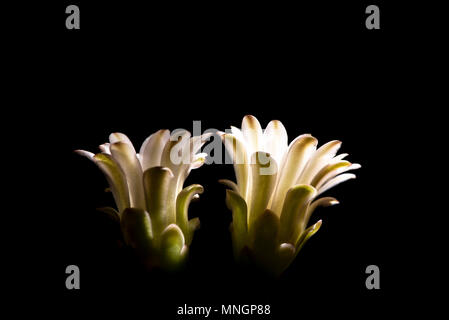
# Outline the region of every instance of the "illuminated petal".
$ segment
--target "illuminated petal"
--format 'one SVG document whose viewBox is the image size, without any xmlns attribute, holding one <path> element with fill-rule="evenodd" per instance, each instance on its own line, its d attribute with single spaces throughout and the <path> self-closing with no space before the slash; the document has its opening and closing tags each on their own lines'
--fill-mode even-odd
<svg viewBox="0 0 449 320">
<path fill-rule="evenodd" d="M 202 166 L 206 162 L 207 153 L 197 153 L 201 148 L 208 140 L 213 133 L 206 133 L 199 136 L 195 136 L 191 138 L 188 142 L 183 144 L 183 148 L 182 153 L 183 157 L 182 162 L 178 169 L 178 179 L 176 192 L 180 192 L 182 189 L 185 180 L 189 174 L 192 169 L 196 169 Z"/>
<path fill-rule="evenodd" d="M 321 194 L 339 184 L 345 181 L 356 178 L 356 175 L 349 173 L 345 173 L 347 174 L 341 174 L 329 180 L 320 187 L 317 195 Z"/>
<path fill-rule="evenodd" d="M 105 143 L 99 146 L 99 147 L 101 151 L 102 152 L 107 154 L 111 154 L 110 151 L 110 143 Z"/>
<path fill-rule="evenodd" d="M 249 215 L 248 220 L 249 230 L 251 230 L 253 222 L 264 212 L 273 193 L 275 187 L 278 170 L 276 161 L 264 152 L 256 152 L 252 155 L 251 162 L 251 182 L 253 186 L 249 201 L 248 209 Z"/>
<path fill-rule="evenodd" d="M 159 130 L 148 137 L 143 143 L 141 147 L 139 152 L 143 171 L 147 170 L 149 168 L 161 165 L 161 158 L 163 150 L 166 144 L 170 137 L 169 130 Z"/>
<path fill-rule="evenodd" d="M 82 150 L 76 150 L 75 152 L 88 158 L 96 164 L 104 174 L 107 180 L 120 213 L 125 208 L 130 206 L 129 197 L 128 188 L 125 176 L 118 164 L 114 161 L 110 155 L 100 153 L 96 155 L 92 153 Z"/>
<path fill-rule="evenodd" d="M 95 162 L 93 158 L 96 155 L 93 153 L 88 151 L 82 150 L 75 150 L 75 154 L 76 153 L 82 156 L 86 157 L 92 161 L 94 161 Z"/>
<path fill-rule="evenodd" d="M 307 134 L 306 135 L 302 135 L 296 138 L 290 145 L 280 174 L 281 174 L 271 205 L 271 209 L 279 215 L 288 189 L 295 185 L 298 178 L 315 150 L 318 141 L 313 137 Z"/>
<path fill-rule="evenodd" d="M 339 161 L 343 159 L 348 156 L 348 153 L 343 153 L 339 155 L 338 155 L 333 158 L 332 158 L 331 162 L 334 163 Z"/>
<path fill-rule="evenodd" d="M 113 159 L 116 161 L 123 171 L 127 180 L 130 197 L 130 206 L 138 208 L 145 208 L 145 199 L 142 180 L 142 168 L 139 161 L 136 156 L 135 150 L 130 144 L 123 142 L 115 142 L 110 145 L 110 148 Z"/>
<path fill-rule="evenodd" d="M 312 156 L 305 169 L 297 181 L 298 184 L 311 184 L 312 180 L 315 176 L 335 155 L 341 146 L 341 141 L 335 140 L 327 143 L 320 147 Z"/>
<path fill-rule="evenodd" d="M 242 140 L 240 141 L 245 141 L 245 139 L 241 130 L 238 128 L 234 126 L 231 126 L 231 132 L 236 138 Z"/>
<path fill-rule="evenodd" d="M 192 156 L 197 154 L 197 153 L 206 142 L 208 142 L 213 133 L 209 132 L 210 133 L 205 133 L 201 135 L 197 136 L 193 136 L 190 140 L 190 144 L 189 149 L 190 147 L 190 152 Z"/>
<path fill-rule="evenodd" d="M 161 160 L 161 166 L 167 167 L 171 169 L 174 175 L 177 176 L 179 173 L 183 160 L 186 155 L 184 154 L 185 146 L 187 146 L 190 141 L 190 132 L 183 130 L 179 130 L 172 133 L 163 150 Z"/>
<path fill-rule="evenodd" d="M 128 185 L 125 174 L 117 162 L 113 159 L 111 155 L 105 154 L 95 154 L 94 158 L 95 162 L 105 175 L 107 180 L 108 181 L 116 203 L 119 211 L 120 212 L 131 205 Z"/>
<path fill-rule="evenodd" d="M 109 137 L 110 144 L 121 142 L 128 144 L 134 151 L 135 154 L 136 152 L 132 143 L 128 137 L 125 134 L 117 132 L 115 133 L 111 133 Z"/>
<path fill-rule="evenodd" d="M 249 164 L 247 155 L 247 151 L 243 142 L 234 136 L 230 134 L 223 134 L 222 138 L 226 148 L 232 159 L 234 164 L 234 169 L 238 186 L 242 197 L 243 197 L 245 200 L 248 192 L 249 182 Z"/>
<path fill-rule="evenodd" d="M 199 153 L 195 155 L 194 154 L 193 160 L 191 164 L 189 169 L 196 169 L 202 166 L 205 162 L 208 155 L 207 153 Z M 190 172 L 190 170 L 187 171 Z"/>
<path fill-rule="evenodd" d="M 353 165 L 349 162 L 342 159 L 341 161 L 334 163 L 329 164 L 319 171 L 313 179 L 311 185 L 318 189 L 326 182 L 341 173 L 345 172 L 349 170 L 356 169 L 361 166 L 357 164 Z"/>
<path fill-rule="evenodd" d="M 264 147 L 263 150 L 267 152 L 275 159 L 278 164 L 282 164 L 282 159 L 288 148 L 288 138 L 287 133 L 285 128 L 281 122 L 277 120 L 272 120 L 267 126 L 263 134 Z"/>
<path fill-rule="evenodd" d="M 190 157 L 190 152 L 186 152 L 190 144 L 190 132 L 183 129 L 172 132 L 170 139 L 164 148 L 161 159 L 161 165 L 170 168 L 174 176 L 174 177 L 169 188 L 171 190 L 168 202 L 175 203 L 177 194 L 182 190 L 183 185 L 187 171 L 190 165 L 189 163 L 185 164 L 184 161 Z"/>
<path fill-rule="evenodd" d="M 251 155 L 255 152 L 262 151 L 263 145 L 263 136 L 262 129 L 258 120 L 254 116 L 248 115 L 243 118 L 242 125 L 242 132 L 245 139 L 249 154 Z"/>
</svg>

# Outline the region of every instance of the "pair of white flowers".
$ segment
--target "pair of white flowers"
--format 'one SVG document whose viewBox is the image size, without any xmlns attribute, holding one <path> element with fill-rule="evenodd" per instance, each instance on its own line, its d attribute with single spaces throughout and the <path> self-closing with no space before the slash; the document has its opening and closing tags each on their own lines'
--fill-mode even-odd
<svg viewBox="0 0 449 320">
<path fill-rule="evenodd" d="M 231 230 L 234 253 L 237 260 L 250 260 L 270 272 L 280 274 L 293 260 L 304 244 L 321 227 L 321 220 L 308 228 L 308 221 L 316 207 L 337 204 L 337 200 L 330 197 L 316 198 L 323 192 L 342 182 L 355 177 L 355 175 L 343 172 L 361 167 L 342 159 L 348 154 L 335 155 L 341 146 L 341 141 L 331 141 L 317 149 L 317 140 L 309 134 L 301 135 L 288 144 L 287 132 L 281 122 L 276 120 L 271 121 L 264 132 L 255 116 L 244 116 L 241 129 L 231 127 L 231 133 L 220 133 L 226 148 L 233 160 L 237 183 L 227 180 L 219 180 L 228 186 L 226 202 L 233 215 Z M 178 131 L 170 135 L 169 130 L 161 130 L 146 138 L 138 154 L 129 139 L 122 133 L 110 134 L 109 142 L 100 146 L 101 153 L 95 154 L 81 150 L 76 151 L 93 160 L 106 176 L 118 210 L 108 209 L 120 222 L 125 242 L 139 253 L 148 265 L 175 268 L 184 262 L 195 231 L 199 225 L 199 218 L 188 220 L 188 208 L 191 200 L 203 191 L 203 186 L 195 184 L 184 188 L 184 182 L 191 170 L 202 166 L 207 155 L 199 150 L 212 134 L 191 137 L 189 131 Z"/>
</svg>

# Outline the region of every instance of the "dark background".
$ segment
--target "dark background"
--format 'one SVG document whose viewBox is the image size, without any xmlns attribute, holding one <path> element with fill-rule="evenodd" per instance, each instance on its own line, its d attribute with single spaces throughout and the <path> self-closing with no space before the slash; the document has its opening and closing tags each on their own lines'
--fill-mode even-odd
<svg viewBox="0 0 449 320">
<path fill-rule="evenodd" d="M 99 2 L 75 1 L 81 12 L 81 30 L 65 30 L 65 8 L 70 2 L 39 6 L 40 17 L 29 20 L 28 39 L 14 38 L 17 43 L 28 41 L 19 64 L 27 73 L 19 73 L 10 80 L 31 89 L 16 95 L 17 106 L 23 101 L 31 101 L 24 124 L 33 134 L 29 152 L 35 152 L 39 175 L 37 191 L 42 210 L 40 240 L 32 241 L 29 257 L 40 262 L 46 272 L 42 278 L 45 292 L 33 296 L 37 306 L 61 314 L 57 307 L 78 315 L 145 317 L 157 319 L 176 317 L 177 305 L 202 305 L 218 307 L 222 304 L 270 304 L 273 318 L 328 317 L 377 317 L 387 311 L 391 314 L 403 313 L 397 297 L 411 294 L 404 286 L 407 280 L 411 248 L 401 233 L 407 226 L 408 211 L 402 209 L 403 185 L 407 176 L 406 157 L 415 150 L 408 143 L 419 136 L 408 128 L 414 121 L 407 101 L 421 99 L 411 88 L 409 74 L 418 68 L 410 56 L 410 37 L 420 37 L 420 30 L 403 23 L 397 17 L 407 15 L 407 8 L 382 2 L 342 1 L 287 4 L 262 3 L 168 3 L 164 5 L 117 2 Z M 335 138 L 343 141 L 341 152 L 349 152 L 349 160 L 362 164 L 356 178 L 325 193 L 340 200 L 339 206 L 318 209 L 312 220 L 324 219 L 322 228 L 307 244 L 280 280 L 269 279 L 252 270 L 240 270 L 233 262 L 229 226 L 231 215 L 225 204 L 225 187 L 217 183 L 218 178 L 234 179 L 232 165 L 206 165 L 191 173 L 186 183 L 201 183 L 206 189 L 200 200 L 190 206 L 189 215 L 201 218 L 201 229 L 195 233 L 186 270 L 176 275 L 144 271 L 135 256 L 117 245 L 120 235 L 117 226 L 95 208 L 114 205 L 112 196 L 104 191 L 106 181 L 100 171 L 86 159 L 72 153 L 76 149 L 95 151 L 111 132 L 124 132 L 139 147 L 146 137 L 160 128 L 192 130 L 192 120 L 202 120 L 202 129 L 238 126 L 246 113 L 256 116 L 264 128 L 271 119 L 281 120 L 289 132 L 289 141 L 303 133 L 312 133 L 322 144 Z M 77 264 L 81 271 L 81 290 L 71 292 L 65 288 L 65 266 Z M 367 4 L 379 5 L 381 13 L 381 30 L 365 30 L 365 10 Z M 379 265 L 381 271 L 380 290 L 367 290 L 365 268 L 371 264 Z M 39 303 L 41 294 L 47 303 Z"/>
</svg>

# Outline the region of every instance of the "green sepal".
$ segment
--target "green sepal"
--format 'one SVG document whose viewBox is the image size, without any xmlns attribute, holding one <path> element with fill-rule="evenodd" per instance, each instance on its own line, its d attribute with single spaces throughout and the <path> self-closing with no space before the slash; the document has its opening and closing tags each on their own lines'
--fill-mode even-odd
<svg viewBox="0 0 449 320">
<path fill-rule="evenodd" d="M 193 218 L 188 221 L 188 225 L 190 237 L 189 240 L 191 242 L 187 242 L 187 237 L 186 240 L 186 244 L 189 246 L 191 244 L 193 237 L 194 232 L 198 229 L 200 228 L 200 221 L 198 217 L 194 217 L 196 218 Z"/>
<path fill-rule="evenodd" d="M 290 264 L 293 260 L 295 256 L 296 250 L 294 246 L 292 244 L 288 243 L 283 243 L 279 246 L 278 251 L 278 261 L 275 272 L 276 275 L 280 275 Z"/>
<path fill-rule="evenodd" d="M 128 188 L 125 175 L 123 171 L 110 154 L 99 153 L 93 156 L 93 160 L 104 174 L 108 182 L 119 211 L 121 211 L 130 206 L 130 202 Z"/>
<path fill-rule="evenodd" d="M 147 169 L 143 174 L 143 184 L 145 192 L 147 209 L 151 218 L 152 225 L 155 238 L 158 239 L 165 227 L 169 224 L 168 219 L 169 204 L 168 197 L 170 181 L 173 179 L 173 174 L 169 168 L 159 166 Z"/>
<path fill-rule="evenodd" d="M 252 192 L 250 200 L 248 200 L 249 204 L 248 225 L 248 230 L 251 230 L 253 224 L 264 211 L 267 207 L 267 206 L 276 184 L 278 169 L 276 162 L 268 153 L 262 152 L 256 152 L 252 154 L 250 167 L 251 169 L 252 185 L 256 192 Z"/>
<path fill-rule="evenodd" d="M 262 264 L 265 267 L 269 269 L 273 269 L 277 262 L 277 252 L 279 245 L 279 234 L 280 222 L 278 216 L 273 211 L 266 209 L 255 221 L 250 232 L 250 247 L 252 250 L 255 258 L 257 262 Z"/>
<path fill-rule="evenodd" d="M 222 179 L 218 180 L 218 182 L 226 186 L 235 192 L 239 194 L 240 194 L 240 191 L 238 185 L 234 182 L 230 180 L 226 179 Z"/>
<path fill-rule="evenodd" d="M 106 213 L 108 217 L 112 219 L 114 221 L 118 223 L 120 223 L 120 215 L 118 211 L 111 207 L 101 207 L 96 209 L 101 212 Z"/>
<path fill-rule="evenodd" d="M 190 245 L 192 241 L 194 232 L 199 226 L 199 218 L 188 220 L 188 209 L 191 201 L 196 194 L 203 194 L 204 188 L 198 184 L 194 184 L 184 188 L 178 195 L 176 201 L 176 223 L 182 231 L 184 235 L 186 244 Z"/>
<path fill-rule="evenodd" d="M 280 241 L 287 243 L 296 243 L 296 240 L 300 232 L 302 223 L 301 220 L 303 221 L 308 208 L 308 204 L 316 193 L 316 189 L 308 185 L 298 185 L 289 189 L 286 195 L 280 217 Z"/>
<path fill-rule="evenodd" d="M 234 254 L 237 259 L 239 258 L 241 250 L 248 244 L 248 236 L 247 213 L 247 205 L 245 201 L 239 194 L 232 190 L 228 189 L 226 192 L 226 202 L 227 206 L 232 212 L 231 235 L 233 244 Z"/>
<path fill-rule="evenodd" d="M 144 210 L 136 208 L 127 208 L 122 212 L 121 221 L 121 227 L 124 239 L 126 244 L 133 248 L 140 254 L 144 256 L 147 256 L 152 254 L 154 250 L 153 238 L 153 234 L 151 222 L 149 214 Z"/>
<path fill-rule="evenodd" d="M 320 228 L 322 224 L 322 220 L 319 220 L 319 221 L 305 230 L 300 236 L 296 242 L 296 246 L 295 257 L 304 245 Z"/>
<path fill-rule="evenodd" d="M 187 255 L 188 248 L 185 244 L 184 236 L 182 230 L 175 224 L 171 224 L 161 233 L 161 245 L 160 250 L 161 260 L 162 266 L 169 270 L 176 269 L 182 265 Z"/>
</svg>

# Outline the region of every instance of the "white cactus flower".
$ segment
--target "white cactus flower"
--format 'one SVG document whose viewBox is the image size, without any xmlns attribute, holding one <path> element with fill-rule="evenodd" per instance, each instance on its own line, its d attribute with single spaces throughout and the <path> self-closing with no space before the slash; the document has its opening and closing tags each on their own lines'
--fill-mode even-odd
<svg viewBox="0 0 449 320">
<path fill-rule="evenodd" d="M 205 161 L 206 154 L 198 152 L 210 135 L 206 135 L 190 137 L 190 132 L 183 130 L 171 133 L 167 130 L 159 130 L 146 139 L 137 154 L 133 145 L 127 136 L 121 133 L 112 133 L 109 138 L 109 143 L 100 145 L 101 153 L 96 154 L 82 150 L 75 151 L 91 160 L 103 171 L 108 182 L 118 209 L 108 208 L 104 210 L 119 219 L 125 243 L 137 250 L 149 267 L 158 266 L 169 268 L 175 268 L 184 261 L 195 230 L 199 227 L 199 218 L 188 220 L 188 208 L 191 200 L 203 192 L 203 186 L 196 184 L 183 188 L 184 182 L 191 169 L 199 168 Z"/>
<path fill-rule="evenodd" d="M 318 140 L 309 134 L 300 135 L 288 145 L 287 133 L 281 122 L 276 120 L 270 121 L 264 132 L 255 116 L 244 116 L 241 129 L 231 126 L 231 132 L 221 134 L 226 148 L 233 160 L 237 183 L 227 180 L 220 181 L 231 188 L 227 191 L 227 205 L 233 213 L 231 228 L 234 252 L 237 259 L 248 257 L 269 271 L 278 274 L 285 270 L 308 239 L 320 229 L 321 220 L 308 228 L 308 222 L 314 210 L 319 206 L 327 206 L 337 204 L 337 199 L 330 197 L 317 198 L 320 194 L 342 182 L 356 177 L 346 171 L 360 168 L 360 164 L 353 164 L 343 159 L 347 154 L 336 155 L 341 145 L 340 141 L 330 141 L 317 149 Z"/>
</svg>

